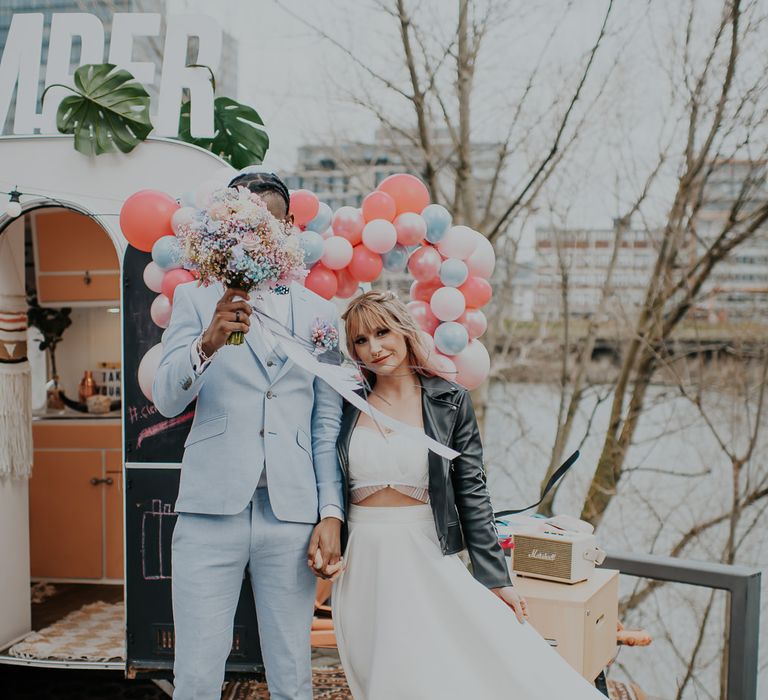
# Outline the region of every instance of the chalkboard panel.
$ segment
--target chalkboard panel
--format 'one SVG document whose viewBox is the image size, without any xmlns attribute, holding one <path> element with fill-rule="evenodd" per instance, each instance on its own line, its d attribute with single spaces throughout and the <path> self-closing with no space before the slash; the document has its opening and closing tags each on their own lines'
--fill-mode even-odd
<svg viewBox="0 0 768 700">
<path fill-rule="evenodd" d="M 149 311 L 156 294 L 147 288 L 143 280 L 144 270 L 152 256 L 128 246 L 123 260 L 123 341 L 124 345 L 123 398 L 125 405 L 124 438 L 126 456 L 125 521 L 127 639 L 127 674 L 133 677 L 142 675 L 156 678 L 172 674 L 174 643 L 171 591 L 171 539 L 177 516 L 173 509 L 178 493 L 180 469 L 176 467 L 152 467 L 134 466 L 153 463 L 179 464 L 182 459 L 184 442 L 194 414 L 194 402 L 177 417 L 169 419 L 162 416 L 140 390 L 138 379 L 139 364 L 146 352 L 161 341 L 162 329 L 153 323 Z M 262 674 L 263 668 L 252 588 L 245 576 L 236 615 L 232 651 L 226 666 L 228 675 Z"/>
<path fill-rule="evenodd" d="M 171 592 L 172 571 L 171 560 L 171 540 L 177 517 L 172 505 L 177 497 L 180 470 L 172 468 L 151 468 L 131 467 L 126 470 L 126 599 L 127 621 L 127 670 L 129 676 L 143 675 L 157 677 L 170 674 L 173 662 L 174 643 Z M 256 615 L 251 586 L 245 573 L 234 625 L 233 648 L 227 664 L 228 674 L 262 673 L 263 667 L 259 643 Z"/>
<path fill-rule="evenodd" d="M 140 389 L 138 379 L 139 364 L 147 351 L 161 341 L 163 329 L 154 324 L 150 316 L 150 307 L 157 294 L 147 287 L 143 279 L 144 268 L 151 260 L 151 256 L 128 245 L 123 262 L 123 307 L 124 379 L 125 425 L 124 429 L 126 461 L 133 463 L 160 462 L 181 463 L 184 441 L 189 430 L 194 413 L 194 402 L 178 416 L 170 419 L 166 418 L 159 413 L 153 403 L 146 398 Z"/>
</svg>

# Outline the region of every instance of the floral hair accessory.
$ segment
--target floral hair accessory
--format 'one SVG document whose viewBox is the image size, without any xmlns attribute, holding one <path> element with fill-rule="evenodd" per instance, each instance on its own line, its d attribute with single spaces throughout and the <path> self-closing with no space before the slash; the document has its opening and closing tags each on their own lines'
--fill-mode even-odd
<svg viewBox="0 0 768 700">
<path fill-rule="evenodd" d="M 335 350 L 339 344 L 339 334 L 334 325 L 323 319 L 317 318 L 314 322 L 312 327 L 311 340 L 315 347 L 315 352 L 320 353 Z"/>
</svg>

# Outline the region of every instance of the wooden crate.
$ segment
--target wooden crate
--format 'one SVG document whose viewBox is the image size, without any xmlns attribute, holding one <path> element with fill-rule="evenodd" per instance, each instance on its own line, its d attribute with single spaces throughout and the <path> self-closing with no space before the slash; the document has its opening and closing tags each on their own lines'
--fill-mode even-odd
<svg viewBox="0 0 768 700">
<path fill-rule="evenodd" d="M 515 580 L 515 586 L 528 603 L 529 621 L 542 636 L 547 639 L 568 663 L 589 681 L 593 681 L 615 655 L 618 608 L 618 571 L 596 569 L 589 580 L 574 584 L 567 584 L 517 576 Z"/>
</svg>

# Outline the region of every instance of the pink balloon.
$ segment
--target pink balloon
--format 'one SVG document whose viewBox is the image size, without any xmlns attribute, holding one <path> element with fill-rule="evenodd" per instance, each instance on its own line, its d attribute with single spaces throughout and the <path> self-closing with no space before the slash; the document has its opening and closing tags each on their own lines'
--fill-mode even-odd
<svg viewBox="0 0 768 700">
<path fill-rule="evenodd" d="M 383 268 L 383 261 L 380 255 L 371 251 L 361 244 L 354 247 L 352 259 L 348 267 L 348 271 L 353 278 L 360 282 L 371 282 L 378 278 Z"/>
<path fill-rule="evenodd" d="M 438 243 L 437 247 L 441 255 L 447 258 L 457 258 L 461 260 L 465 260 L 476 250 L 478 243 L 478 234 L 472 229 L 466 226 L 461 225 L 457 226 L 453 226 Z"/>
<path fill-rule="evenodd" d="M 442 260 L 437 250 L 430 246 L 423 246 L 411 255 L 408 261 L 408 269 L 412 275 L 417 281 L 422 282 L 434 279 L 438 275 Z"/>
<path fill-rule="evenodd" d="M 143 274 L 143 279 L 146 286 L 152 291 L 157 293 L 161 292 L 162 283 L 165 273 L 153 260 L 146 265 Z"/>
<path fill-rule="evenodd" d="M 366 224 L 362 233 L 362 240 L 364 245 L 370 250 L 376 253 L 383 254 L 392 250 L 397 242 L 397 232 L 394 225 L 390 222 L 383 219 L 376 219 Z"/>
<path fill-rule="evenodd" d="M 330 299 L 337 293 L 338 282 L 335 273 L 320 263 L 316 263 L 312 268 L 305 279 L 305 286 L 309 289 L 325 299 Z"/>
<path fill-rule="evenodd" d="M 490 371 L 490 357 L 486 348 L 479 340 L 472 340 L 462 352 L 452 358 L 458 373 L 455 381 L 471 391 L 479 387 L 486 379 Z"/>
<path fill-rule="evenodd" d="M 492 296 L 492 288 L 489 282 L 481 277 L 472 276 L 457 289 L 464 295 L 467 307 L 476 309 L 485 306 L 490 300 Z"/>
<path fill-rule="evenodd" d="M 427 226 L 425 221 L 421 215 L 413 212 L 406 212 L 398 216 L 394 223 L 397 233 L 397 242 L 407 247 L 421 243 L 426 236 Z"/>
<path fill-rule="evenodd" d="M 452 359 L 435 351 L 430 355 L 429 362 L 429 368 L 438 375 L 449 381 L 456 381 L 457 372 L 455 363 Z"/>
<path fill-rule="evenodd" d="M 149 349 L 142 358 L 139 364 L 138 371 L 138 381 L 140 389 L 144 395 L 148 400 L 153 401 L 152 392 L 152 387 L 155 375 L 160 363 L 162 355 L 162 345 L 159 343 Z"/>
<path fill-rule="evenodd" d="M 427 333 L 431 336 L 440 323 L 434 314 L 428 303 L 421 301 L 412 301 L 407 304 L 407 309 L 421 330 Z"/>
<path fill-rule="evenodd" d="M 443 287 L 436 290 L 431 299 L 430 304 L 433 314 L 441 321 L 453 321 L 457 319 L 464 313 L 466 306 L 464 295 L 458 289 L 451 287 Z"/>
<path fill-rule="evenodd" d="M 293 191 L 290 195 L 290 203 L 289 212 L 293 214 L 295 223 L 299 226 L 305 226 L 317 215 L 319 208 L 319 201 L 317 197 L 313 192 L 303 189 Z"/>
<path fill-rule="evenodd" d="M 415 300 L 429 302 L 435 291 L 444 286 L 438 277 L 433 279 L 425 281 L 414 281 L 411 286 L 410 291 L 410 296 L 412 300 Z"/>
<path fill-rule="evenodd" d="M 332 226 L 335 235 L 344 237 L 354 246 L 358 245 L 362 240 L 362 232 L 365 225 L 365 221 L 361 212 L 356 208 L 349 206 L 342 206 L 336 212 L 333 217 Z"/>
<path fill-rule="evenodd" d="M 478 242 L 476 249 L 466 260 L 470 275 L 481 277 L 485 279 L 490 279 L 494 270 L 496 257 L 493 246 L 485 236 L 479 235 Z"/>
<path fill-rule="evenodd" d="M 167 328 L 170 321 L 172 309 L 172 305 L 167 296 L 163 294 L 159 294 L 152 303 L 150 309 L 150 315 L 154 323 L 161 328 Z"/>
<path fill-rule="evenodd" d="M 389 176 L 381 182 L 377 189 L 390 195 L 395 202 L 397 215 L 404 212 L 421 212 L 429 203 L 430 199 L 428 189 L 420 179 L 412 175 L 400 173 Z"/>
<path fill-rule="evenodd" d="M 469 308 L 465 312 L 458 320 L 467 330 L 471 340 L 481 337 L 487 330 L 487 319 L 484 313 L 478 309 Z"/>
<path fill-rule="evenodd" d="M 357 280 L 356 281 L 346 269 L 336 271 L 337 281 L 338 282 L 336 296 L 343 299 L 349 298 L 355 295 L 359 288 L 359 284 Z"/>
<path fill-rule="evenodd" d="M 375 191 L 365 197 L 362 204 L 362 211 L 364 219 L 367 222 L 377 219 L 384 219 L 391 222 L 396 217 L 396 205 L 394 200 L 387 192 Z"/>
<path fill-rule="evenodd" d="M 154 243 L 161 237 L 165 235 L 174 235 L 171 226 L 171 219 L 175 211 L 179 209 L 179 205 L 176 200 L 164 192 L 153 190 L 141 190 L 129 196 L 122 205 L 119 217 L 120 228 L 127 241 L 135 248 L 144 252 L 151 252 Z"/>
<path fill-rule="evenodd" d="M 182 269 L 174 269 L 165 273 L 161 287 L 161 292 L 172 302 L 175 289 L 180 284 L 186 283 L 194 280 L 194 276 L 189 271 Z"/>
<path fill-rule="evenodd" d="M 329 270 L 339 270 L 346 267 L 351 262 L 353 251 L 353 245 L 346 239 L 339 236 L 333 236 L 324 240 L 324 249 L 321 261 Z"/>
</svg>

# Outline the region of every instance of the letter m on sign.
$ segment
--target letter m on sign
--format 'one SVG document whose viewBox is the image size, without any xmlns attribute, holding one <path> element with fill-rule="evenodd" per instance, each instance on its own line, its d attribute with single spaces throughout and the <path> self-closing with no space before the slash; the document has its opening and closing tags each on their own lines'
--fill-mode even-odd
<svg viewBox="0 0 768 700">
<path fill-rule="evenodd" d="M 13 133 L 20 134 L 33 133 L 36 125 L 36 107 L 40 70 L 44 17 L 43 13 L 13 14 L 0 64 L 0 133 L 3 133 L 15 92 L 16 96 Z"/>
</svg>

